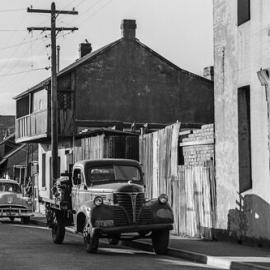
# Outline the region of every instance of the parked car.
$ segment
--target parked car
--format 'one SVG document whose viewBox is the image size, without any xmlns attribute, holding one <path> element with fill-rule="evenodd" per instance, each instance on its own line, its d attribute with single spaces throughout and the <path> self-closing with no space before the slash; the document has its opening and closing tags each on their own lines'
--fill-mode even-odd
<svg viewBox="0 0 270 270">
<path fill-rule="evenodd" d="M 168 203 L 168 196 L 162 193 L 158 198 L 148 200 L 145 196 L 145 190 L 142 170 L 140 165 L 136 160 L 120 159 L 102 159 L 100 160 L 85 160 L 76 162 L 73 167 L 72 173 L 69 179 L 61 178 L 54 189 L 55 200 L 43 199 L 46 204 L 47 220 L 48 224 L 52 229 L 52 236 L 54 243 L 59 244 L 63 242 L 65 234 L 65 227 L 69 226 L 76 233 L 81 233 L 83 237 L 86 251 L 93 253 L 97 251 L 100 238 L 107 238 L 111 244 L 117 244 L 119 240 L 133 240 L 141 238 L 151 238 L 154 250 L 158 254 L 166 254 L 169 241 L 169 231 L 172 230 L 174 219 L 172 210 Z"/>
<path fill-rule="evenodd" d="M 8 217 L 12 222 L 16 218 L 21 218 L 21 221 L 25 224 L 29 223 L 31 215 L 32 216 L 33 215 L 32 210 L 32 202 L 30 198 L 28 197 L 24 197 L 22 193 L 21 189 L 18 183 L 14 180 L 0 179 L 0 218 L 6 218 Z"/>
</svg>

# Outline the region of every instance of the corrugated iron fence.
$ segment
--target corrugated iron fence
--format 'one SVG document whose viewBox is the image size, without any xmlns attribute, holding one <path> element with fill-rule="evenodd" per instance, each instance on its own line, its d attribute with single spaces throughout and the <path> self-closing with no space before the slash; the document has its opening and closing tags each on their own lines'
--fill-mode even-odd
<svg viewBox="0 0 270 270">
<path fill-rule="evenodd" d="M 167 193 L 174 212 L 175 220 L 174 233 L 178 235 L 183 235 L 193 237 L 200 237 L 211 238 L 211 228 L 213 228 L 215 221 L 215 205 L 216 195 L 215 188 L 214 167 L 210 164 L 207 166 L 178 166 L 178 141 L 180 122 L 153 133 L 140 136 L 140 160 L 143 166 L 145 177 L 146 190 L 148 198 L 156 198 L 160 193 Z"/>
<path fill-rule="evenodd" d="M 212 237 L 212 229 L 215 224 L 216 196 L 214 172 L 214 167 L 210 165 L 208 166 L 178 166 L 178 177 L 171 182 L 171 194 L 170 198 L 175 217 L 174 234 L 193 237 L 201 237 L 211 239 Z"/>
</svg>

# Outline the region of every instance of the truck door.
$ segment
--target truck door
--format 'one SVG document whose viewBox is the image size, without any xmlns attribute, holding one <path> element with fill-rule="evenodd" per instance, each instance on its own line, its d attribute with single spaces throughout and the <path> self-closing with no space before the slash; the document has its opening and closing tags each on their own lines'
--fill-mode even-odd
<svg viewBox="0 0 270 270">
<path fill-rule="evenodd" d="M 77 212 L 79 208 L 79 191 L 81 184 L 82 177 L 81 170 L 80 168 L 76 168 L 73 170 L 72 181 L 73 181 L 72 192 L 71 197 L 72 195 L 72 208 L 75 212 L 74 211 L 73 218 L 76 225 L 76 218 Z"/>
</svg>

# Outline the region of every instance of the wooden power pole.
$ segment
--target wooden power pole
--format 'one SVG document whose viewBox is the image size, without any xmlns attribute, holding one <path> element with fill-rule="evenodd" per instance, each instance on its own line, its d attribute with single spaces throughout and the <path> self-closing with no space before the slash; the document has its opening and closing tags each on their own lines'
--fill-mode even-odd
<svg viewBox="0 0 270 270">
<path fill-rule="evenodd" d="M 74 31 L 79 29 L 75 27 L 68 28 L 70 27 L 56 27 L 56 19 L 57 15 L 61 14 L 70 15 L 78 15 L 78 12 L 74 10 L 70 11 L 60 10 L 56 10 L 54 1 L 51 5 L 51 10 L 36 9 L 30 8 L 27 9 L 27 12 L 36 13 L 47 13 L 51 14 L 51 27 L 27 27 L 28 32 L 36 30 L 43 31 L 51 31 L 51 149 L 52 153 L 51 168 L 52 173 L 50 181 L 50 189 L 52 187 L 58 176 L 59 178 L 58 171 L 58 166 L 61 164 L 58 164 L 58 111 L 57 88 L 57 69 L 56 46 L 56 32 L 65 31 Z"/>
</svg>

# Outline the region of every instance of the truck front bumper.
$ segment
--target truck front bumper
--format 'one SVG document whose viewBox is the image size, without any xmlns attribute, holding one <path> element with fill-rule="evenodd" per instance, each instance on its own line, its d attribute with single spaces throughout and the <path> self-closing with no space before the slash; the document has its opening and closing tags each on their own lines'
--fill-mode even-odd
<svg viewBox="0 0 270 270">
<path fill-rule="evenodd" d="M 95 233 L 106 234 L 119 234 L 124 233 L 143 232 L 147 231 L 164 230 L 171 230 L 173 229 L 173 225 L 171 224 L 150 224 L 148 225 L 132 225 L 128 226 L 110 227 L 94 227 L 93 230 Z"/>
</svg>

